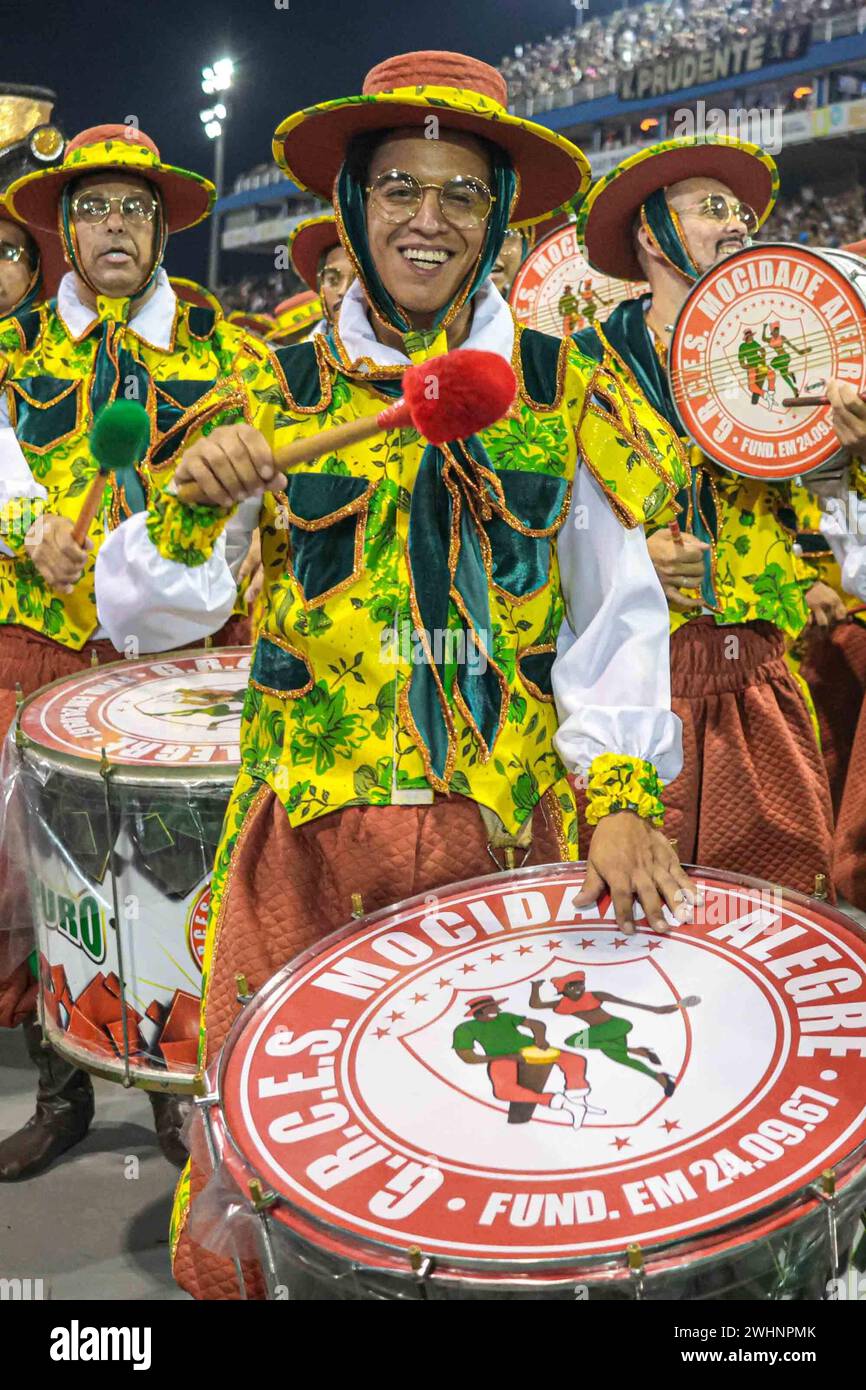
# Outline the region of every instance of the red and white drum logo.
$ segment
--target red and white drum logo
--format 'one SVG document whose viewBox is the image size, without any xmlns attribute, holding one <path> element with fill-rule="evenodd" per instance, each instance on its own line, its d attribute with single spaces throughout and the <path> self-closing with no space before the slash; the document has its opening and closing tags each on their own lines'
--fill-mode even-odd
<svg viewBox="0 0 866 1390">
<path fill-rule="evenodd" d="M 695 1235 L 740 1220 L 793 1193 L 866 1140 L 866 954 L 863 940 L 832 916 L 774 898 L 768 904 L 740 886 L 707 880 L 703 921 L 669 935 L 619 933 L 610 913 L 574 909 L 582 874 L 571 870 L 528 877 L 523 886 L 474 884 L 349 933 L 270 987 L 251 1010 L 227 1057 L 222 1098 L 227 1126 L 246 1161 L 297 1213 L 357 1238 L 441 1256 L 562 1258 Z"/>
<path fill-rule="evenodd" d="M 518 270 L 511 292 L 510 301 L 518 320 L 527 326 L 557 337 L 567 337 L 597 322 L 603 322 L 618 303 L 644 292 L 648 286 L 614 279 L 595 271 L 585 259 L 578 246 L 573 225 L 568 225 L 549 236 L 531 251 Z"/>
<path fill-rule="evenodd" d="M 784 243 L 753 246 L 724 260 L 695 284 L 677 320 L 670 347 L 669 370 L 672 389 L 685 429 L 710 458 L 736 472 L 756 478 L 785 479 L 804 474 L 828 461 L 840 448 L 827 404 L 808 407 L 785 406 L 785 400 L 796 395 L 823 396 L 828 380 L 840 377 L 860 390 L 866 387 L 866 343 L 863 302 L 854 284 L 828 256 Z"/>
</svg>

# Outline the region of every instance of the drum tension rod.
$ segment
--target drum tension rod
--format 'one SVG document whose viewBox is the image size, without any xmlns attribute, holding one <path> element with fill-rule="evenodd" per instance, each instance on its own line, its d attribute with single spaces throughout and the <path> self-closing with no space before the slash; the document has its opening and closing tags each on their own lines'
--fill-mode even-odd
<svg viewBox="0 0 866 1390">
<path fill-rule="evenodd" d="M 827 1215 L 828 1233 L 830 1243 L 831 1277 L 834 1281 L 839 1277 L 840 1269 L 838 1234 L 836 1212 L 838 1198 L 835 1169 L 829 1168 L 822 1173 L 819 1181 L 812 1186 L 812 1191 L 824 1204 Z"/>
<path fill-rule="evenodd" d="M 351 894 L 351 914 L 354 919 L 358 919 L 363 918 L 364 914 L 363 897 L 358 891 Z"/>
<path fill-rule="evenodd" d="M 816 899 L 823 900 L 828 900 L 828 885 L 827 874 L 820 873 L 815 876 L 814 891 L 813 895 Z"/>
<path fill-rule="evenodd" d="M 268 1222 L 268 1212 L 279 1200 L 277 1194 L 272 1191 L 264 1189 L 259 1179 L 252 1179 L 247 1183 L 253 1209 L 260 1223 L 264 1257 L 264 1271 L 269 1294 L 272 1299 L 279 1297 L 280 1284 Z"/>
<path fill-rule="evenodd" d="M 238 972 L 235 977 L 236 987 L 237 992 L 236 997 L 238 1002 L 244 1006 L 251 1002 L 253 996 L 249 989 L 247 977 L 245 974 Z"/>
<path fill-rule="evenodd" d="M 264 1189 L 259 1179 L 251 1179 L 248 1184 L 248 1188 L 254 1210 L 257 1215 L 267 1211 L 274 1206 L 278 1199 L 277 1193 Z"/>
<path fill-rule="evenodd" d="M 434 1269 L 434 1261 L 432 1257 L 424 1256 L 419 1247 L 413 1246 L 408 1249 L 408 1256 L 411 1269 L 419 1286 L 419 1292 L 422 1299 L 427 1299 L 427 1282 Z"/>
<path fill-rule="evenodd" d="M 15 701 L 16 709 L 14 741 L 16 746 L 20 751 L 27 747 L 28 740 L 20 726 L 19 715 L 24 702 L 24 693 L 20 682 L 16 682 L 15 689 Z"/>
<path fill-rule="evenodd" d="M 627 1248 L 627 1258 L 628 1268 L 633 1281 L 635 1301 L 641 1301 L 643 1297 L 645 1278 L 645 1267 L 643 1253 L 639 1243 L 632 1243 Z"/>
</svg>

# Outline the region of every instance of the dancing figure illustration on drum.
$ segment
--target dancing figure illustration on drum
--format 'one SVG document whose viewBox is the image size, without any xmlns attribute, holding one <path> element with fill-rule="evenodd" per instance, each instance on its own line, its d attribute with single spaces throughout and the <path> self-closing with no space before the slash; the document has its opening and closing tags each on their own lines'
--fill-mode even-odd
<svg viewBox="0 0 866 1390">
<path fill-rule="evenodd" d="M 775 372 L 768 368 L 766 361 L 766 351 L 760 342 L 755 339 L 753 329 L 747 328 L 738 350 L 738 361 L 746 372 L 747 386 L 753 405 L 758 403 L 765 394 L 766 383 L 766 400 L 772 404 L 775 381 Z"/>
<path fill-rule="evenodd" d="M 797 394 L 798 388 L 790 369 L 792 351 L 803 357 L 811 350 L 806 344 L 802 349 L 798 347 L 782 334 L 780 323 L 776 321 L 769 324 L 764 324 L 762 331 L 762 341 L 772 349 L 772 356 L 769 363 L 769 372 L 779 374 L 793 394 Z"/>
<path fill-rule="evenodd" d="M 524 1123 L 531 1118 L 536 1106 L 564 1111 L 574 1128 L 579 1128 L 588 1114 L 604 1115 L 604 1110 L 589 1105 L 585 1058 L 547 1045 L 545 1024 L 518 1014 L 501 1011 L 500 1005 L 509 1001 L 486 994 L 468 1000 L 467 1011 L 470 1017 L 454 1029 L 452 1045 L 458 1057 L 467 1065 L 486 1065 L 495 1098 L 509 1103 L 508 1123 Z M 564 1080 L 564 1089 L 547 1091 L 544 1086 L 554 1067 L 560 1071 Z"/>
<path fill-rule="evenodd" d="M 154 717 L 177 718 L 188 718 L 198 716 L 207 716 L 209 721 L 206 726 L 209 729 L 217 728 L 221 722 L 238 719 L 242 711 L 244 696 L 244 690 L 180 688 L 172 693 L 176 707 L 166 710 L 154 710 L 148 711 L 144 705 L 140 707 L 143 713 L 151 713 Z"/>
<path fill-rule="evenodd" d="M 584 971 L 574 971 L 550 981 L 559 994 L 556 1000 L 544 1002 L 540 996 L 544 980 L 533 980 L 530 995 L 530 1007 L 537 1010 L 546 1010 L 579 1020 L 583 1026 L 564 1040 L 564 1046 L 598 1050 L 611 1061 L 642 1073 L 661 1086 L 667 1098 L 674 1093 L 676 1082 L 668 1072 L 652 1069 L 662 1065 L 659 1057 L 651 1048 L 630 1046 L 628 1040 L 633 1024 L 607 1011 L 605 1004 L 616 1004 L 657 1014 L 668 1014 L 700 1004 L 699 996 L 688 996 L 673 1004 L 653 1005 L 627 999 L 602 991 L 587 991 Z"/>
</svg>

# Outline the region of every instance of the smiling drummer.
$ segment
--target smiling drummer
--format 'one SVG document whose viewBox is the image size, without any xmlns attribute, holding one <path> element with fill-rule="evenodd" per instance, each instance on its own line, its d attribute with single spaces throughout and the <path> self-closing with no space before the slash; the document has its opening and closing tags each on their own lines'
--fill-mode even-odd
<svg viewBox="0 0 866 1390">
<path fill-rule="evenodd" d="M 829 790 L 808 708 L 785 659 L 786 644 L 797 638 L 808 620 L 810 601 L 821 602 L 815 572 L 796 555 L 791 486 L 739 476 L 715 465 L 691 445 L 691 483 L 680 495 L 682 535 L 676 537 L 668 527 L 650 527 L 649 549 L 670 605 L 672 696 L 684 726 L 684 771 L 667 792 L 666 829 L 676 837 L 681 858 L 756 876 L 812 893 L 818 873 L 829 876 L 832 840 Z M 577 236 L 593 268 L 626 281 L 649 281 L 650 294 L 621 303 L 606 320 L 576 334 L 578 346 L 601 361 L 615 363 L 687 441 L 667 382 L 666 361 L 674 321 L 695 281 L 721 259 L 742 248 L 770 214 L 779 183 L 773 159 L 757 146 L 729 138 L 663 141 L 629 157 L 596 184 L 578 215 Z M 766 350 L 755 342 L 743 357 L 753 393 L 761 391 L 757 364 Z"/>
<path fill-rule="evenodd" d="M 515 413 L 467 442 L 438 448 L 407 429 L 322 458 L 287 479 L 275 475 L 271 443 L 260 432 L 226 422 L 184 450 L 175 477 L 185 501 L 166 489 L 145 517 L 125 522 L 103 551 L 97 573 L 100 610 L 110 627 L 160 605 L 161 574 L 187 573 L 189 610 L 203 614 L 220 565 L 209 553 L 239 497 L 264 489 L 261 524 L 265 607 L 242 729 L 243 762 L 217 858 L 205 970 L 202 1064 L 210 1066 L 237 1011 L 237 973 L 256 989 L 298 951 L 348 919 L 356 892 L 368 911 L 513 861 L 544 862 L 578 855 L 568 770 L 586 768 L 596 831 L 585 900 L 609 883 L 618 917 L 630 930 L 633 891 L 659 924 L 662 897 L 680 912 L 691 890 L 661 830 L 661 784 L 679 767 L 678 729 L 667 702 L 667 613 L 640 528 L 686 479 L 675 435 L 629 386 L 595 368 L 572 344 L 520 329 L 489 275 L 509 222 L 537 219 L 581 190 L 589 173 L 581 151 L 548 130 L 508 115 L 502 75 L 463 54 L 420 53 L 387 60 L 368 74 L 363 96 L 329 102 L 289 117 L 274 138 L 276 159 L 295 182 L 334 200 L 342 242 L 358 272 L 329 336 L 276 353 L 274 372 L 249 385 L 263 403 L 282 391 L 276 446 L 378 410 L 399 392 L 404 368 L 458 347 L 485 349 L 516 365 L 520 390 Z M 204 1184 L 194 1163 L 189 1187 L 180 1187 L 173 1241 L 176 1277 L 197 1297 L 230 1296 L 232 1267 L 203 1250 L 184 1223 Z M 414 660 L 404 654 L 403 633 L 421 634 Z M 558 641 L 567 608 L 575 637 Z M 263 404 L 258 420 L 266 430 L 275 405 Z M 249 1270 L 249 1293 L 262 1294 L 257 1271 Z M 443 655 L 443 634 L 460 639 Z"/>
<path fill-rule="evenodd" d="M 26 298 L 0 326 L 0 733 L 5 734 L 14 714 L 17 690 L 27 694 L 47 683 L 118 655 L 98 624 L 93 577 L 95 554 L 108 528 L 144 507 L 164 440 L 173 454 L 198 400 L 224 375 L 243 368 L 267 352 L 210 308 L 179 301 L 161 264 L 168 235 L 200 222 L 210 211 L 215 189 L 205 177 L 165 164 L 150 137 L 128 126 L 105 125 L 86 130 L 68 143 L 61 163 L 34 168 L 15 180 L 6 198 L 17 222 L 48 236 L 59 228 L 69 269 L 50 304 Z M 15 1180 L 39 1172 L 86 1133 L 94 1110 L 90 1079 L 41 1047 L 39 1026 L 31 1015 L 25 1024 L 29 1048 L 40 1075 L 36 1115 L 25 1128 L 0 1144 L 0 1181 Z M 72 538 L 73 524 L 96 468 L 86 442 L 98 410 L 115 398 L 138 399 L 151 418 L 150 438 L 139 466 L 107 490 L 104 506 L 83 549 Z M 181 1154 L 170 1097 L 153 1097 L 161 1140 L 176 1161 Z M 160 650 L 187 644 L 194 635 L 169 610 L 160 628 Z M 0 865 L 0 885 L 8 898 L 26 902 L 11 865 Z M 26 962 L 0 984 L 0 1006 L 11 980 L 24 977 Z M 8 926 L 12 909 L 0 902 L 0 933 Z M 6 1008 L 0 1020 L 10 1024 L 22 1010 Z M 231 549 L 231 562 L 239 568 L 245 553 Z"/>
</svg>

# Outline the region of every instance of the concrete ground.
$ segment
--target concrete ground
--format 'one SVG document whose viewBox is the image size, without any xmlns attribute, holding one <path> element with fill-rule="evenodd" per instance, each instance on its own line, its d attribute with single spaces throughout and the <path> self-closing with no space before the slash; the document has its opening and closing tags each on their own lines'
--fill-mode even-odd
<svg viewBox="0 0 866 1390">
<path fill-rule="evenodd" d="M 162 1156 L 154 1134 L 150 1104 L 144 1093 L 96 1078 L 96 1118 L 88 1137 L 45 1173 L 27 1182 L 0 1185 L 0 1277 L 43 1279 L 46 1295 L 56 1299 L 97 1300 L 127 1299 L 156 1300 L 187 1298 L 171 1279 L 168 1254 L 169 1215 L 177 1173 Z M 20 1030 L 0 1030 L 0 1138 L 24 1124 L 33 1111 L 34 1077 Z M 848 910 L 866 926 L 866 913 Z"/>
<path fill-rule="evenodd" d="M 187 1298 L 171 1278 L 168 1253 L 169 1216 L 177 1172 L 163 1157 L 154 1134 L 150 1104 L 145 1093 L 95 1078 L 96 1116 L 88 1136 L 49 1170 L 29 1181 L 0 1185 L 0 1277 L 43 1279 L 47 1298 L 99 1301 L 117 1299 L 156 1300 Z M 16 1131 L 32 1115 L 35 1073 L 27 1056 L 21 1030 L 0 1030 L 0 1136 Z"/>
</svg>

